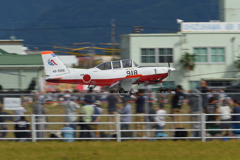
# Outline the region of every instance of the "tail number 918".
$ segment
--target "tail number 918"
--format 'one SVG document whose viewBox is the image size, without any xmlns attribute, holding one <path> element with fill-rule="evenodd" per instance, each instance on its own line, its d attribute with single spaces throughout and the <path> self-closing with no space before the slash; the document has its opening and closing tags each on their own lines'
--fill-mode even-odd
<svg viewBox="0 0 240 160">
<path fill-rule="evenodd" d="M 126 71 L 127 75 L 128 76 L 135 75 L 139 74 L 137 72 L 137 70 L 133 70 L 129 71 Z"/>
</svg>

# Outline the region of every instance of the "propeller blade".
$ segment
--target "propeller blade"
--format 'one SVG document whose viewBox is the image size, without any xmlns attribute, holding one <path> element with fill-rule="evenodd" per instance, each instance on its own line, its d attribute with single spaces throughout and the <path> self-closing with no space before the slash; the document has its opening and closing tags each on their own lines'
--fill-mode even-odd
<svg viewBox="0 0 240 160">
<path fill-rule="evenodd" d="M 170 56 L 168 56 L 168 66 L 170 69 Z"/>
</svg>

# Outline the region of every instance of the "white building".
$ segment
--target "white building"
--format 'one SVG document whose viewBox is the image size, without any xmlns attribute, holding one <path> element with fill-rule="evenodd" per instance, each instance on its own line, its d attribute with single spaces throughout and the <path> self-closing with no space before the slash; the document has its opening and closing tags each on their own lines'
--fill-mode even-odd
<svg viewBox="0 0 240 160">
<path fill-rule="evenodd" d="M 180 23 L 181 29 L 178 33 L 166 34 L 130 34 L 121 36 L 121 59 L 132 59 L 141 66 L 166 66 L 169 59 L 171 63 L 171 66 L 178 69 L 171 74 L 162 84 L 166 87 L 173 87 L 179 84 L 181 84 L 185 90 L 197 87 L 202 79 L 206 80 L 209 86 L 213 88 L 222 88 L 232 84 L 231 82 L 238 79 L 236 66 L 234 66 L 234 61 L 236 60 L 236 56 L 240 55 L 240 0 L 219 0 L 220 8 L 221 20 L 225 20 L 227 22 L 192 22 L 186 23 L 184 22 Z M 185 51 L 191 54 L 195 54 L 196 64 L 194 71 L 188 71 L 181 66 L 180 60 Z M 236 14 L 232 15 L 234 10 Z"/>
<path fill-rule="evenodd" d="M 12 53 L 20 55 L 25 55 L 28 53 L 24 52 L 23 51 L 23 43 L 22 45 L 23 40 L 19 39 L 17 40 L 14 39 L 10 40 L 0 40 L 0 49 L 4 52 L 4 51 L 9 53 L 12 54 Z M 5 54 L 3 53 L 1 53 L 0 51 L 0 54 Z"/>
</svg>

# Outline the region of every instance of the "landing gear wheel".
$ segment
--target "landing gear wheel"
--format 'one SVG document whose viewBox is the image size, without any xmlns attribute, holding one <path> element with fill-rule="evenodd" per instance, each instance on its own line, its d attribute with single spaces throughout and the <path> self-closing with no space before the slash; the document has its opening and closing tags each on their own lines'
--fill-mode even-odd
<svg viewBox="0 0 240 160">
<path fill-rule="evenodd" d="M 125 90 L 122 88 L 120 88 L 119 93 L 125 93 Z"/>
<path fill-rule="evenodd" d="M 128 92 L 126 92 L 126 96 L 130 97 L 132 94 L 132 92 L 130 91 Z"/>
</svg>

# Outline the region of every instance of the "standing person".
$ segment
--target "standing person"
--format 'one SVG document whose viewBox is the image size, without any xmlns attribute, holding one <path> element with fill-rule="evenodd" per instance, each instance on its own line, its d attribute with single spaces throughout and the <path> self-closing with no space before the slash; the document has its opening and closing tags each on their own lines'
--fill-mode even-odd
<svg viewBox="0 0 240 160">
<path fill-rule="evenodd" d="M 2 107 L 0 107 L 0 122 L 1 123 L 3 124 L 0 124 L 0 131 L 1 130 L 7 130 L 7 126 L 8 125 L 4 124 L 5 121 L 13 121 L 13 118 L 11 117 L 1 116 L 2 115 L 11 115 L 9 113 L 3 112 L 2 111 Z M 7 133 L 8 132 L 1 131 L 0 134 L 0 138 L 2 138 L 6 137 Z"/>
<path fill-rule="evenodd" d="M 153 104 L 154 103 L 150 102 L 148 104 L 148 113 L 146 114 L 151 114 L 154 116 L 150 116 L 148 117 L 149 121 L 150 122 L 154 122 L 155 120 L 155 116 L 156 112 L 154 108 L 153 109 Z M 162 108 L 163 108 L 163 104 L 159 104 Z M 154 126 L 152 125 L 151 125 L 150 126 Z M 151 128 L 153 127 L 149 127 Z"/>
<path fill-rule="evenodd" d="M 121 107 L 119 108 L 122 110 L 118 111 L 118 113 L 123 114 L 132 114 L 132 107 L 128 102 L 128 98 L 124 97 L 122 100 L 123 107 Z M 130 115 L 126 116 L 122 116 L 121 122 L 132 122 L 132 116 Z M 121 123 L 121 130 L 129 130 L 129 124 L 127 123 Z"/>
<path fill-rule="evenodd" d="M 155 122 L 158 122 L 156 126 L 156 129 L 161 131 L 157 131 L 156 130 L 155 135 L 157 138 L 159 133 L 164 133 L 162 130 L 164 129 L 166 124 L 165 123 L 165 116 L 167 112 L 162 108 L 162 105 L 160 105 L 156 108 L 157 112 L 156 110 Z"/>
<path fill-rule="evenodd" d="M 95 102 L 91 104 L 94 109 L 94 112 L 92 118 L 92 122 L 95 122 L 95 124 L 93 124 L 93 130 L 98 130 L 98 123 L 100 119 L 100 116 L 97 115 L 100 115 L 99 109 L 98 108 L 95 103 Z M 100 135 L 99 131 L 97 134 L 99 135 L 94 134 L 94 132 L 92 132 L 93 137 L 101 136 Z M 95 132 L 96 134 L 96 131 Z"/>
<path fill-rule="evenodd" d="M 209 89 L 205 80 L 201 80 L 201 82 L 200 87 L 197 88 L 202 94 L 203 92 L 202 97 L 202 109 L 206 109 L 206 108 L 208 104 L 208 95 L 206 93 L 210 92 L 210 89 Z"/>
<path fill-rule="evenodd" d="M 74 129 L 75 130 L 76 130 L 77 124 L 76 125 L 77 119 L 77 114 L 76 110 L 79 109 L 80 109 L 79 103 L 78 105 L 75 101 L 78 99 L 71 100 L 71 96 L 69 95 L 64 96 L 66 97 L 66 101 L 65 106 L 66 115 L 70 115 L 65 117 L 65 122 L 67 122 L 71 125 L 69 126 Z M 75 131 L 74 133 L 74 138 L 75 136 Z M 72 98 L 74 98 L 73 96 Z"/>
<path fill-rule="evenodd" d="M 233 114 L 240 114 L 240 102 L 236 100 L 234 100 L 234 103 Z M 240 115 L 232 115 L 232 121 L 239 122 L 240 122 Z M 240 129 L 240 123 L 232 123 L 232 129 Z M 236 131 L 232 131 L 232 133 L 236 135 L 240 135 L 240 131 L 234 130 Z"/>
<path fill-rule="evenodd" d="M 38 115 L 48 114 L 47 113 L 47 112 L 44 102 L 41 100 L 33 106 L 33 114 Z M 40 122 L 41 123 L 46 122 L 45 116 L 36 116 L 35 119 L 36 122 Z M 45 124 L 36 124 L 36 130 L 45 130 L 46 128 Z M 44 133 L 46 132 L 37 132 L 37 136 L 38 138 L 42 138 L 44 137 Z"/>
<path fill-rule="evenodd" d="M 209 102 L 206 108 L 205 113 L 210 114 L 215 114 L 219 113 L 219 110 L 217 106 L 216 99 L 215 97 L 211 97 L 209 100 Z M 219 129 L 219 126 L 215 123 L 207 123 L 206 126 L 207 129 Z M 208 115 L 206 121 L 216 121 L 217 117 L 216 115 Z M 211 135 L 215 135 L 219 133 L 218 131 L 209 131 L 208 133 Z"/>
<path fill-rule="evenodd" d="M 82 116 L 80 121 L 81 123 L 84 122 L 83 124 L 80 124 L 81 130 L 91 130 L 93 129 L 92 124 L 89 124 L 89 122 L 93 122 L 92 120 L 92 116 L 94 113 L 94 107 L 92 106 L 92 102 L 93 103 L 91 99 L 85 99 L 84 101 L 85 105 L 81 108 L 80 114 L 83 115 L 88 115 L 86 116 Z M 90 133 L 91 132 L 81 132 L 80 134 L 80 138 L 84 138 L 85 137 L 89 138 L 92 137 Z"/>
<path fill-rule="evenodd" d="M 153 109 L 153 104 L 154 103 L 150 102 L 148 104 L 148 113 L 146 114 L 152 114 L 152 116 L 148 116 L 148 122 L 155 122 L 155 116 L 156 112 L 154 108 Z M 152 123 L 149 123 L 148 127 L 149 125 L 149 129 L 154 129 L 156 125 Z M 153 136 L 153 132 L 150 132 L 151 138 Z M 163 103 L 159 103 L 159 105 L 163 106 Z"/>
<path fill-rule="evenodd" d="M 145 105 L 144 91 L 142 90 L 138 90 L 137 94 L 136 95 L 135 101 L 136 105 L 136 114 L 142 114 L 142 116 L 136 116 L 135 119 L 136 122 L 144 122 L 145 118 L 144 116 L 145 112 L 144 103 Z M 137 124 L 135 125 L 136 129 L 137 130 L 144 130 L 145 128 L 145 124 Z M 137 132 L 137 136 L 139 137 L 143 137 L 145 136 L 145 132 L 143 131 L 139 131 L 141 132 Z"/>
<path fill-rule="evenodd" d="M 197 94 L 201 93 L 199 91 L 195 89 L 196 90 L 190 90 L 188 96 L 188 104 L 190 108 L 190 112 L 188 113 L 193 114 L 200 114 L 201 109 L 200 108 L 201 106 L 199 104 L 199 95 Z M 191 115 L 190 118 L 191 121 L 194 122 L 200 122 L 200 115 Z M 201 135 L 201 131 L 192 131 L 191 134 L 192 137 L 200 137 Z M 198 123 L 192 123 L 191 125 L 191 129 L 200 129 L 201 125 Z"/>
<path fill-rule="evenodd" d="M 176 91 L 175 95 L 172 95 L 172 114 L 179 114 L 181 113 L 181 109 L 183 101 L 185 96 L 183 92 L 181 91 L 183 90 L 181 85 L 177 85 L 176 90 Z M 173 121 L 176 122 L 181 122 L 181 116 L 173 116 Z M 182 124 L 178 123 L 176 123 L 174 124 L 175 128 L 182 128 Z"/>
<path fill-rule="evenodd" d="M 22 106 L 18 109 L 20 110 L 14 110 L 14 114 L 19 116 L 15 116 L 15 121 L 17 121 L 21 119 L 19 118 L 25 114 L 23 113 L 26 113 L 27 112 L 25 108 Z"/>
<path fill-rule="evenodd" d="M 222 105 L 223 106 L 219 107 L 219 110 L 220 114 L 224 114 L 220 116 L 220 119 L 222 122 L 227 121 L 231 121 L 231 107 L 230 109 L 229 104 L 227 100 L 228 99 L 224 99 L 222 103 Z M 221 123 L 220 125 L 221 129 L 229 129 L 231 128 L 231 124 L 229 123 Z M 226 131 L 225 135 L 223 136 L 227 136 L 230 135 L 230 133 L 229 135 L 230 131 Z M 222 133 L 224 132 L 222 131 L 221 131 Z"/>
<path fill-rule="evenodd" d="M 120 102 L 121 102 L 121 100 L 119 96 L 118 96 L 116 91 L 115 90 L 111 90 L 111 94 L 109 94 L 107 98 L 106 98 L 108 102 L 108 114 L 113 114 L 113 116 L 108 116 L 108 121 L 111 122 L 116 122 L 116 119 L 115 114 L 117 114 L 117 109 L 116 104 Z M 116 125 L 114 124 L 109 124 L 109 130 L 116 130 Z M 113 135 L 116 132 L 112 132 Z"/>
<path fill-rule="evenodd" d="M 101 106 L 102 106 L 102 104 L 100 100 L 96 100 L 94 104 L 95 104 L 95 106 L 98 111 L 98 113 L 99 115 L 102 114 L 103 110 Z M 95 119 L 94 123 L 95 122 L 96 122 L 95 127 L 95 130 L 99 130 L 99 124 L 97 122 L 99 122 L 101 117 L 99 116 Z M 95 131 L 95 135 L 98 139 L 100 136 L 100 132 L 99 131 Z M 97 114 L 97 111 L 96 112 Z"/>
<path fill-rule="evenodd" d="M 23 116 L 21 117 L 20 118 L 20 119 L 16 121 L 15 128 L 16 131 L 19 130 L 30 130 L 30 125 L 29 125 L 27 120 L 26 120 L 24 116 Z M 15 132 L 15 137 L 18 138 L 29 138 L 30 136 L 30 132 L 26 132 L 22 131 L 20 132 Z"/>
</svg>

